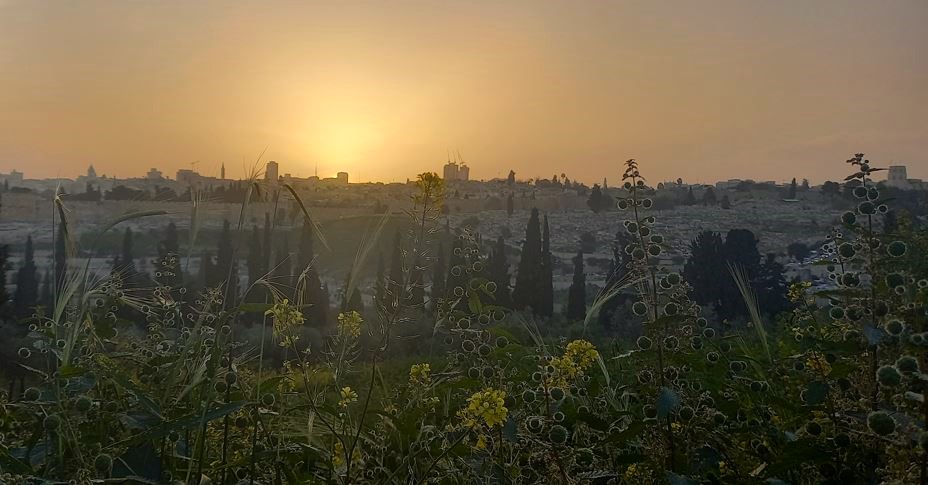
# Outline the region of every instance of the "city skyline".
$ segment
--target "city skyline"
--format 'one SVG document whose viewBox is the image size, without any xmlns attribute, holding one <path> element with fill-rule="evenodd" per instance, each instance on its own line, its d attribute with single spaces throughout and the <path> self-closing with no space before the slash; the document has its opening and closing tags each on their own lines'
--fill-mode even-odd
<svg viewBox="0 0 928 485">
<path fill-rule="evenodd" d="M 654 180 L 682 178 L 700 183 L 730 178 L 826 180 L 833 163 L 861 150 L 878 164 L 907 163 L 913 177 L 928 178 L 925 152 L 928 127 L 920 106 L 928 105 L 928 61 L 921 51 L 928 42 L 926 2 L 732 2 L 644 4 L 599 1 L 575 5 L 547 2 L 482 3 L 404 2 L 388 7 L 375 2 L 334 6 L 322 3 L 278 2 L 273 9 L 247 2 L 79 3 L 2 0 L 0 12 L 0 172 L 26 167 L 34 177 L 76 176 L 91 162 L 100 172 L 122 177 L 156 166 L 170 174 L 200 159 L 200 172 L 225 162 L 230 177 L 241 177 L 267 146 L 265 158 L 293 163 L 293 175 L 345 171 L 372 181 L 400 181 L 426 170 L 438 171 L 447 151 L 461 150 L 476 179 L 504 178 L 510 168 L 525 178 L 564 173 L 587 184 L 616 175 L 627 157 L 642 160 Z"/>
</svg>

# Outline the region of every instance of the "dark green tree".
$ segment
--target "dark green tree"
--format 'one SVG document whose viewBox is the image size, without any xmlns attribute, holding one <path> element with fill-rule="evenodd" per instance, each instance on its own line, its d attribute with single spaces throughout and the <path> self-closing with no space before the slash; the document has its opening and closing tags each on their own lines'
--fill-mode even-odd
<svg viewBox="0 0 928 485">
<path fill-rule="evenodd" d="M 553 314 L 553 258 L 550 247 L 550 233 L 547 215 L 545 215 L 543 225 L 542 252 L 541 256 L 542 266 L 541 280 L 539 281 L 540 287 L 540 305 L 537 314 L 546 317 L 551 317 Z"/>
<path fill-rule="evenodd" d="M 576 321 L 584 320 L 586 316 L 586 280 L 584 271 L 583 252 L 579 251 L 573 259 L 574 267 L 573 279 L 568 291 L 567 318 Z"/>
<path fill-rule="evenodd" d="M 34 249 L 31 235 L 27 236 L 23 259 L 23 263 L 17 273 L 16 280 L 16 286 L 14 294 L 14 305 L 13 309 L 14 313 L 19 319 L 29 315 L 38 302 L 38 296 L 39 284 L 36 265 L 34 259 Z"/>
<path fill-rule="evenodd" d="M 500 235 L 497 239 L 495 247 L 491 254 L 488 262 L 489 274 L 489 279 L 496 284 L 495 303 L 502 306 L 507 307 L 511 307 L 511 295 L 509 265 L 506 253 L 506 248 L 505 239 Z"/>
<path fill-rule="evenodd" d="M 709 206 L 713 206 L 717 204 L 717 199 L 715 191 L 713 187 L 708 186 L 703 194 L 702 200 L 704 205 Z"/>
<path fill-rule="evenodd" d="M 512 297 L 514 309 L 520 310 L 531 306 L 537 313 L 540 303 L 540 297 L 539 293 L 540 283 L 543 277 L 542 268 L 542 257 L 541 230 L 538 209 L 533 207 L 527 226 L 525 238 L 523 242 L 521 255 L 517 271 Z"/>
<path fill-rule="evenodd" d="M 44 307 L 46 316 L 50 312 L 54 304 L 52 288 L 52 278 L 47 269 L 43 275 L 39 296 L 39 304 Z"/>
<path fill-rule="evenodd" d="M 768 253 L 758 269 L 758 274 L 752 281 L 752 286 L 755 292 L 759 309 L 763 312 L 770 315 L 776 315 L 790 309 L 790 303 L 787 296 L 788 292 L 788 285 L 784 275 L 785 269 L 783 265 L 776 261 L 776 254 Z"/>
<path fill-rule="evenodd" d="M 264 249 L 262 234 L 256 224 L 253 228 L 246 264 L 248 275 L 249 284 L 252 285 L 261 277 L 265 274 L 266 270 L 264 263 L 266 261 L 267 253 Z"/>
<path fill-rule="evenodd" d="M 692 286 L 691 296 L 696 303 L 718 309 L 721 305 L 723 279 L 729 279 L 728 272 L 725 268 L 724 245 L 722 238 L 717 232 L 705 231 L 698 234 L 690 246 L 690 256 L 684 265 L 683 272 L 684 279 Z"/>
<path fill-rule="evenodd" d="M 220 274 L 219 279 L 219 284 L 224 286 L 224 297 L 228 302 L 229 306 L 234 306 L 237 302 L 239 291 L 239 284 L 238 279 L 239 275 L 238 260 L 235 256 L 235 250 L 233 244 L 233 238 L 230 224 L 228 220 L 224 220 L 217 249 L 217 270 Z"/>
<path fill-rule="evenodd" d="M 598 184 L 594 184 L 591 190 L 587 200 L 587 205 L 593 212 L 598 214 L 600 212 L 604 209 L 604 199 L 602 190 Z"/>
<path fill-rule="evenodd" d="M 506 209 L 507 217 L 511 217 L 514 211 L 514 196 L 512 192 L 511 192 L 507 195 L 506 202 Z"/>
<path fill-rule="evenodd" d="M 696 203 L 696 199 L 692 187 L 689 187 L 686 193 L 684 200 L 684 205 L 695 205 Z"/>
<path fill-rule="evenodd" d="M 305 312 L 305 317 L 311 325 L 320 328 L 325 326 L 328 318 L 329 302 L 328 293 L 324 288 L 318 272 L 318 265 L 315 259 L 314 245 L 315 233 L 313 224 L 309 219 L 304 217 L 300 240 L 297 255 L 298 270 L 301 278 L 303 278 L 303 304 L 309 306 Z"/>
</svg>

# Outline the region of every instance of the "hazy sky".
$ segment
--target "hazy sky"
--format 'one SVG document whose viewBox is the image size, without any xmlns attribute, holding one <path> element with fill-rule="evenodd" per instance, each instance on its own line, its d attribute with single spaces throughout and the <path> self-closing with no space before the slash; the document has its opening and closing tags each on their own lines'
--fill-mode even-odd
<svg viewBox="0 0 928 485">
<path fill-rule="evenodd" d="M 342 169 L 365 180 L 402 180 L 424 170 L 439 171 L 449 149 L 461 151 L 475 178 L 505 176 L 512 167 L 521 178 L 559 174 L 590 182 L 606 177 L 617 182 L 620 162 L 637 157 L 652 181 L 679 177 L 695 182 L 730 178 L 783 179 L 808 177 L 815 182 L 844 175 L 843 159 L 860 150 L 879 163 L 906 161 L 911 176 L 928 177 L 928 0 L 544 2 L 452 1 L 293 2 L 243 1 L 84 1 L 0 0 L 0 173 L 17 167 L 29 177 L 76 176 L 92 162 L 99 173 L 133 177 L 156 165 L 169 175 L 198 161 L 201 173 L 216 174 L 221 161 L 235 178 L 267 147 L 265 158 L 281 162 L 281 173 L 330 175 Z"/>
</svg>

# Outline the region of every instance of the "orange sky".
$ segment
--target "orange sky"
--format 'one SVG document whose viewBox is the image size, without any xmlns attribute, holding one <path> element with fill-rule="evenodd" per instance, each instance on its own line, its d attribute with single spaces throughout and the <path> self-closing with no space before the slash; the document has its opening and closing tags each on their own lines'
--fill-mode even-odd
<svg viewBox="0 0 928 485">
<path fill-rule="evenodd" d="M 310 176 L 318 163 L 320 176 L 348 170 L 353 180 L 401 180 L 425 170 L 439 170 L 448 150 L 460 149 L 475 178 L 504 177 L 511 167 L 523 178 L 562 173 L 582 181 L 618 180 L 619 162 L 638 157 L 650 178 L 707 181 L 730 178 L 783 179 L 808 177 L 815 182 L 844 175 L 842 161 L 855 151 L 866 151 L 876 162 L 904 161 L 912 176 L 928 177 L 928 1 L 873 0 L 564 2 L 396 1 L 347 2 L 181 1 L 88 1 L 0 0 L 0 173 L 17 167 L 29 177 L 75 176 L 93 162 L 99 173 L 135 177 L 155 165 L 170 175 L 198 160 L 201 173 L 217 174 L 220 161 L 237 178 L 267 145 L 266 158 L 281 162 L 281 171 Z"/>
</svg>

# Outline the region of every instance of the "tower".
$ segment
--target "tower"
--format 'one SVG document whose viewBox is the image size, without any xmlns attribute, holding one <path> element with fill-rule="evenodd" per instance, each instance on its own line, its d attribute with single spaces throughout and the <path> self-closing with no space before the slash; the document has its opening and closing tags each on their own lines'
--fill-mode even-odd
<svg viewBox="0 0 928 485">
<path fill-rule="evenodd" d="M 225 179 L 226 177 L 225 168 L 224 163 L 222 163 L 220 171 L 220 179 Z"/>
<path fill-rule="evenodd" d="M 278 170 L 278 163 L 275 161 L 269 161 L 266 165 L 265 175 L 265 179 L 273 184 L 277 183 L 279 179 Z"/>
</svg>

